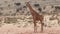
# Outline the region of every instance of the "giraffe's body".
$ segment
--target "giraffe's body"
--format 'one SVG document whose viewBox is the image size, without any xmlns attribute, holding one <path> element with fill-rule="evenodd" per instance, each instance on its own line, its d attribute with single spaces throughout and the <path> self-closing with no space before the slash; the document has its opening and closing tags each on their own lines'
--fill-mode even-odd
<svg viewBox="0 0 60 34">
<path fill-rule="evenodd" d="M 34 23 L 33 21 L 34 25 L 34 32 L 37 32 L 37 26 L 36 21 L 40 21 L 41 23 L 41 33 L 43 30 L 43 23 L 42 22 L 44 18 L 43 19 L 43 15 L 40 15 L 34 10 L 33 9 L 29 3 L 28 1 L 27 4 L 27 5 L 30 10 L 31 14 L 33 18 Z"/>
</svg>

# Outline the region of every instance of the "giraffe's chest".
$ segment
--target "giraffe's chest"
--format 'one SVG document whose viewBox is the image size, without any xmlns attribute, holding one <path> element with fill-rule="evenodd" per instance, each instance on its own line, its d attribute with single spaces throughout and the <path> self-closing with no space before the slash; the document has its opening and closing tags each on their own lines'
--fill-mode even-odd
<svg viewBox="0 0 60 34">
<path fill-rule="evenodd" d="M 38 20 L 40 19 L 39 16 L 33 15 L 33 17 L 32 15 L 33 19 Z"/>
<path fill-rule="evenodd" d="M 34 20 L 39 21 L 39 20 L 42 21 L 43 20 L 43 16 L 39 15 L 36 16 L 35 14 L 33 17 Z"/>
</svg>

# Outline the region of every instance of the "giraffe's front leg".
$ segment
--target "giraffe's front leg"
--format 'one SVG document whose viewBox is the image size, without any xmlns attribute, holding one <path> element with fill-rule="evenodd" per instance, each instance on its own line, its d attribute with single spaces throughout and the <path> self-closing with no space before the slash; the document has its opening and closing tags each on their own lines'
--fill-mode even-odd
<svg viewBox="0 0 60 34">
<path fill-rule="evenodd" d="M 34 22 L 34 31 L 36 34 L 37 30 L 37 25 L 35 20 Z"/>
<path fill-rule="evenodd" d="M 41 32 L 43 32 L 43 28 L 44 22 L 43 24 L 41 20 Z"/>
</svg>

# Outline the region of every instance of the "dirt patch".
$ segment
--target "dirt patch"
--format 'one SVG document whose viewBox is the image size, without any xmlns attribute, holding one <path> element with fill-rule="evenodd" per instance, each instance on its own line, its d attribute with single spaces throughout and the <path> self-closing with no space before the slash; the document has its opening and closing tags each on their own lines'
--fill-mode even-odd
<svg viewBox="0 0 60 34">
<path fill-rule="evenodd" d="M 38 28 L 37 33 L 34 33 L 34 31 L 32 27 L 26 27 L 22 28 L 24 27 L 19 28 L 11 24 L 7 24 L 1 27 L 0 28 L 0 34 L 60 34 L 60 27 L 55 27 L 47 28 L 49 27 L 44 27 L 44 29 L 43 33 L 40 32 L 40 28 Z"/>
</svg>

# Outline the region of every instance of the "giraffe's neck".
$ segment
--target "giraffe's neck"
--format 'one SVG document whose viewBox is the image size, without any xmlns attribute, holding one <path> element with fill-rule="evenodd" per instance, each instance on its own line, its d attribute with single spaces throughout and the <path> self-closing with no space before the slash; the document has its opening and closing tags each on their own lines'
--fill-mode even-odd
<svg viewBox="0 0 60 34">
<path fill-rule="evenodd" d="M 26 4 L 28 4 L 28 8 L 29 8 L 32 15 L 37 14 L 35 15 L 39 14 L 33 9 L 29 3 Z"/>
<path fill-rule="evenodd" d="M 33 9 L 29 3 L 28 4 L 28 8 L 31 10 L 29 11 L 33 11 Z"/>
</svg>

